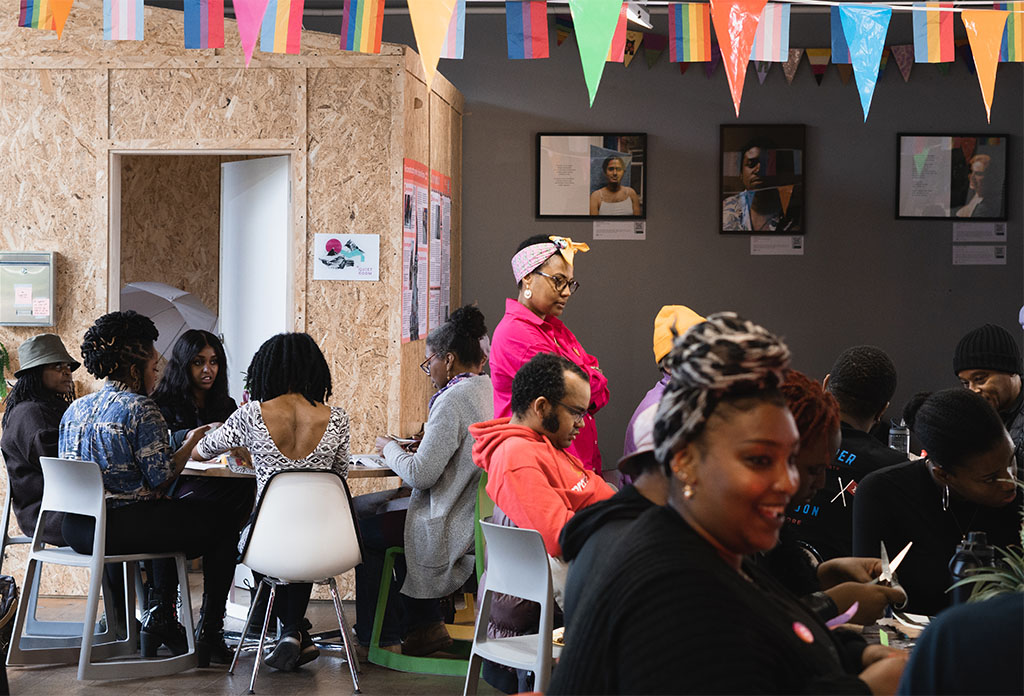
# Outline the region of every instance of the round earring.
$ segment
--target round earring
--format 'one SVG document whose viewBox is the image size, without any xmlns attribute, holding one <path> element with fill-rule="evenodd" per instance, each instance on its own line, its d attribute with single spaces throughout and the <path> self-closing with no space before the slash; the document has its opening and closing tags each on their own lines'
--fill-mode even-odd
<svg viewBox="0 0 1024 696">
<path fill-rule="evenodd" d="M 524 290 L 523 294 L 526 299 L 530 299 L 532 296 L 532 290 L 528 287 Z"/>
<path fill-rule="evenodd" d="M 692 498 L 694 493 L 693 487 L 689 483 L 685 483 L 682 491 L 684 498 L 688 500 Z"/>
</svg>

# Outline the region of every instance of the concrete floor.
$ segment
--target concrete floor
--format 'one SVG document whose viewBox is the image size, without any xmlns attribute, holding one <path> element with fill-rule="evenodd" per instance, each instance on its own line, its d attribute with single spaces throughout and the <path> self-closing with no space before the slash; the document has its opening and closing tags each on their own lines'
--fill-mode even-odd
<svg viewBox="0 0 1024 696">
<path fill-rule="evenodd" d="M 78 682 L 76 678 L 77 666 L 8 667 L 8 678 L 12 694 L 83 695 L 119 693 L 124 694 L 246 694 L 255 656 L 251 652 L 242 654 L 234 676 L 228 676 L 226 665 L 197 669 L 166 677 L 131 680 Z M 281 673 L 262 665 L 256 685 L 256 694 L 351 694 L 353 687 L 348 667 L 340 653 L 323 651 L 319 659 L 291 673 Z M 462 694 L 464 678 L 402 673 L 364 662 L 360 676 L 361 693 L 370 696 L 386 696 Z M 40 617 L 69 620 L 83 615 L 84 600 L 47 598 L 41 600 Z M 331 602 L 313 601 L 307 614 L 317 630 L 337 629 L 337 622 Z M 353 626 L 355 609 L 353 602 L 344 602 L 346 620 Z M 481 680 L 478 694 L 492 696 L 500 693 Z M 239 630 L 242 623 L 229 618 L 227 628 Z"/>
</svg>

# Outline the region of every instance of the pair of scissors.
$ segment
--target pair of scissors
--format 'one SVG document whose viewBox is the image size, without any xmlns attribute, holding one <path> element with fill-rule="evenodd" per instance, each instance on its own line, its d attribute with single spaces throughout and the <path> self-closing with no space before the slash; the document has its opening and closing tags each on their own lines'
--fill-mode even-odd
<svg viewBox="0 0 1024 696">
<path fill-rule="evenodd" d="M 879 584 L 883 582 L 887 583 L 891 586 L 896 586 L 898 583 L 895 578 L 895 572 L 908 552 L 912 545 L 913 541 L 908 542 L 906 546 L 900 551 L 890 564 L 884 541 L 882 541 L 880 551 L 880 559 L 882 567 L 882 573 L 870 583 L 873 584 Z"/>
</svg>

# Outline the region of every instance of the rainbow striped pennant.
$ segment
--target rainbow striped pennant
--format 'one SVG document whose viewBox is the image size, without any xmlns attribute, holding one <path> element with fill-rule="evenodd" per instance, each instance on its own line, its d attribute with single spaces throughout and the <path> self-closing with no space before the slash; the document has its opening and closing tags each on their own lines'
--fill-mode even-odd
<svg viewBox="0 0 1024 696">
<path fill-rule="evenodd" d="M 379 53 L 381 48 L 382 25 L 383 21 L 384 0 L 345 0 L 344 5 L 341 32 L 341 49 L 366 53 Z"/>
</svg>

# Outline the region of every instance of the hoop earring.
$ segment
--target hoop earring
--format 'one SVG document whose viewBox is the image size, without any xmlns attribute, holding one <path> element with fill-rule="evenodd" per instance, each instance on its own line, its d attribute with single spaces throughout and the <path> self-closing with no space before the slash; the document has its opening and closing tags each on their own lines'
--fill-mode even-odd
<svg viewBox="0 0 1024 696">
<path fill-rule="evenodd" d="M 529 299 L 532 297 L 532 290 L 528 287 L 523 291 L 524 298 Z"/>
<path fill-rule="evenodd" d="M 949 501 L 949 489 L 948 485 L 943 485 L 942 502 L 942 507 L 943 511 L 948 511 Z"/>
</svg>

